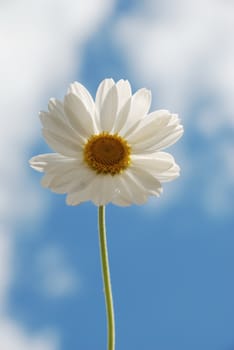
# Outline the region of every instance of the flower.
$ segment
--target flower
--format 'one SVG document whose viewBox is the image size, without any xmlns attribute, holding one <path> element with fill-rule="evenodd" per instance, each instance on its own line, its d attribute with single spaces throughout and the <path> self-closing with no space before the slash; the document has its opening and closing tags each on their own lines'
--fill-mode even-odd
<svg viewBox="0 0 234 350">
<path fill-rule="evenodd" d="M 158 110 L 148 114 L 151 102 L 151 92 L 144 88 L 132 95 L 130 83 L 124 80 L 120 80 L 115 83 L 113 79 L 105 79 L 100 84 L 97 90 L 95 102 L 85 87 L 77 82 L 71 84 L 63 102 L 51 98 L 48 105 L 48 112 L 41 112 L 40 117 L 43 127 L 42 132 L 47 143 L 56 153 L 37 155 L 30 160 L 31 167 L 40 172 L 45 172 L 41 185 L 57 193 L 67 193 L 66 201 L 68 205 L 77 205 L 82 202 L 91 200 L 97 207 L 111 202 L 120 206 L 127 206 L 133 204 L 142 204 L 146 202 L 149 196 L 159 196 L 162 191 L 161 183 L 178 178 L 180 170 L 173 157 L 162 150 L 176 142 L 183 135 L 183 128 L 177 115 L 165 110 Z"/>
</svg>

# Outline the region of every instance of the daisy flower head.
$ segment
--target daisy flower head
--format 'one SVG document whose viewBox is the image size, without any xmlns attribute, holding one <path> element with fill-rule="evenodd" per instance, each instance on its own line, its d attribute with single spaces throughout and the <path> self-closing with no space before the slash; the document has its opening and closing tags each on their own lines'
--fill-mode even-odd
<svg viewBox="0 0 234 350">
<path fill-rule="evenodd" d="M 124 79 L 116 82 L 112 79 L 105 79 L 100 83 L 94 101 L 86 88 L 78 82 L 71 84 L 63 101 L 50 99 L 48 106 L 48 111 L 40 113 L 43 135 L 47 143 L 57 153 L 44 154 L 33 157 L 30 161 L 31 167 L 38 171 L 46 173 L 42 179 L 42 186 L 46 187 L 57 193 L 67 193 L 66 201 L 68 205 L 77 205 L 85 201 L 92 201 L 95 205 L 100 206 L 112 203 L 121 206 L 128 206 L 132 204 L 142 204 L 146 202 L 149 196 L 159 196 L 162 191 L 161 183 L 172 180 L 179 176 L 179 167 L 172 156 L 162 150 L 175 143 L 183 135 L 183 128 L 177 115 L 171 113 L 167 110 L 159 110 L 149 113 L 151 101 L 151 92 L 144 88 L 132 94 L 130 83 Z"/>
</svg>

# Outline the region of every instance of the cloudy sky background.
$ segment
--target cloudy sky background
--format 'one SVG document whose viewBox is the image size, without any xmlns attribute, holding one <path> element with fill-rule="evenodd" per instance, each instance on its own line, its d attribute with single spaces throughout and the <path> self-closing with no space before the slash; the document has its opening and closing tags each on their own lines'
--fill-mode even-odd
<svg viewBox="0 0 234 350">
<path fill-rule="evenodd" d="M 39 187 L 40 175 L 29 169 L 27 162 L 32 155 L 50 151 L 41 137 L 38 110 L 46 109 L 48 98 L 53 97 L 62 98 L 70 81 L 79 80 L 94 94 L 98 83 L 105 77 L 129 79 L 134 90 L 143 87 L 151 88 L 153 96 L 152 109 L 165 108 L 180 114 L 186 131 L 183 139 L 170 149 L 183 170 L 180 179 L 165 186 L 163 196 L 141 207 L 122 208 L 107 206 L 108 236 L 116 314 L 117 338 L 116 350 L 125 349 L 198 350 L 232 350 L 234 346 L 234 280 L 233 275 L 234 215 L 234 98 L 234 24 L 234 4 L 233 0 L 161 1 L 68 0 L 46 1 L 0 1 L 0 74 L 1 78 L 0 159 L 0 348 L 10 350 L 70 350 L 74 348 L 88 350 L 105 349 L 105 314 L 99 258 L 96 218 L 96 208 L 88 203 L 74 208 L 66 207 L 63 196 L 53 194 Z"/>
</svg>

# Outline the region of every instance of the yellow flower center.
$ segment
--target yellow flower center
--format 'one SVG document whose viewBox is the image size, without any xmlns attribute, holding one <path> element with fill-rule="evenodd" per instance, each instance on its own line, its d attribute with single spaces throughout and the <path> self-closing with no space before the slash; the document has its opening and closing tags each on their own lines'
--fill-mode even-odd
<svg viewBox="0 0 234 350">
<path fill-rule="evenodd" d="M 88 140 L 84 147 L 84 160 L 88 165 L 91 168 L 100 174 L 108 174 L 115 175 L 120 173 L 127 168 L 130 164 L 131 159 L 130 158 L 131 149 L 127 142 L 120 136 L 116 134 L 113 135 L 106 132 L 104 132 L 98 135 L 92 135 Z"/>
</svg>

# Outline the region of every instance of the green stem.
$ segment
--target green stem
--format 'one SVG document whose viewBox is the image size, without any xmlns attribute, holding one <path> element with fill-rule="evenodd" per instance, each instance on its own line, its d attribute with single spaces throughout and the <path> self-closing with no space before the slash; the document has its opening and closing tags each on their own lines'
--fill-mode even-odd
<svg viewBox="0 0 234 350">
<path fill-rule="evenodd" d="M 114 312 L 112 295 L 110 275 L 109 266 L 108 255 L 106 235 L 105 222 L 105 206 L 100 206 L 98 210 L 99 234 L 100 251 L 102 268 L 103 281 L 106 306 L 108 331 L 108 350 L 115 350 L 115 329 Z"/>
</svg>

